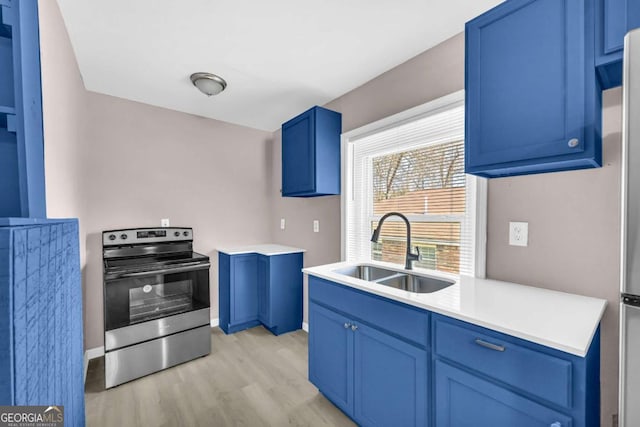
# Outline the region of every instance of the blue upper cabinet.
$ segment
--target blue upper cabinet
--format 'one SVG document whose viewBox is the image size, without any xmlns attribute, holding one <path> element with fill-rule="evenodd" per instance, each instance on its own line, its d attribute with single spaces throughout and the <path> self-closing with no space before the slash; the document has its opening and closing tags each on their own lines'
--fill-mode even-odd
<svg viewBox="0 0 640 427">
<path fill-rule="evenodd" d="M 636 0 L 597 0 L 596 66 L 603 89 L 614 87 L 622 84 L 622 62 L 624 37 L 627 32 L 640 26 L 640 2 Z"/>
<path fill-rule="evenodd" d="M 340 194 L 340 153 L 341 115 L 342 114 L 316 106 L 283 124 L 282 129 L 282 195 L 288 197 L 310 197 Z"/>
<path fill-rule="evenodd" d="M 601 97 L 593 68 L 594 60 L 594 34 L 595 28 L 593 0 L 509 0 L 466 24 L 466 172 L 485 177 L 497 177 L 596 167 L 601 166 Z"/>
<path fill-rule="evenodd" d="M 0 0 L 0 217 L 45 217 L 44 157 L 40 71 L 40 57 L 37 0 Z"/>
</svg>

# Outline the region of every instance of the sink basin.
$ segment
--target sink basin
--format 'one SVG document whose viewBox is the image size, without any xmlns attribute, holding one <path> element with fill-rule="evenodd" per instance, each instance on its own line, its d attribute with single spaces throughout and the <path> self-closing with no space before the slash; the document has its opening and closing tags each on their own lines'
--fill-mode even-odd
<svg viewBox="0 0 640 427">
<path fill-rule="evenodd" d="M 448 280 L 424 276 L 420 276 L 409 274 L 399 273 L 392 276 L 378 280 L 376 283 L 387 286 L 415 293 L 432 293 L 446 288 L 454 284 L 456 282 Z"/>
<path fill-rule="evenodd" d="M 421 276 L 368 265 L 355 265 L 333 271 L 336 273 L 387 286 L 416 293 L 432 293 L 447 288 L 456 282 L 451 280 L 426 276 Z"/>
<path fill-rule="evenodd" d="M 368 281 L 375 281 L 397 274 L 397 272 L 395 271 L 373 266 L 363 265 L 357 265 L 337 270 L 334 272 L 341 274 L 360 279 Z"/>
</svg>

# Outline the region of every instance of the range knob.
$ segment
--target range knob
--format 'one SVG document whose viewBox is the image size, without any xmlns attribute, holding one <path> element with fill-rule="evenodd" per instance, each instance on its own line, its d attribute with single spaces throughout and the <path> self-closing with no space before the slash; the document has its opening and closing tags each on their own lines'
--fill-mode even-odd
<svg viewBox="0 0 640 427">
<path fill-rule="evenodd" d="M 126 240 L 128 237 L 128 235 L 124 233 L 120 235 L 120 237 L 122 240 Z"/>
<path fill-rule="evenodd" d="M 115 234 L 111 234 L 107 237 L 110 238 L 108 239 L 112 241 L 116 239 L 116 235 Z"/>
<path fill-rule="evenodd" d="M 184 236 L 188 236 L 189 234 L 189 232 L 188 231 L 184 231 L 183 234 Z"/>
<path fill-rule="evenodd" d="M 174 234 L 175 237 L 179 237 L 180 236 L 180 232 L 179 231 L 175 231 Z"/>
</svg>

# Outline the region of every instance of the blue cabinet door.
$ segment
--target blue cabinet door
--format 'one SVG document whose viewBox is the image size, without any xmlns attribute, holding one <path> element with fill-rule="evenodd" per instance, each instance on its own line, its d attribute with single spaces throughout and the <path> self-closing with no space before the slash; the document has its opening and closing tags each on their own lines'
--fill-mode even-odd
<svg viewBox="0 0 640 427">
<path fill-rule="evenodd" d="M 598 0 L 597 5 L 596 63 L 601 84 L 604 89 L 622 85 L 622 59 L 625 34 L 632 29 L 640 28 L 640 3 L 636 0 Z"/>
<path fill-rule="evenodd" d="M 261 323 L 268 327 L 273 327 L 270 314 L 271 312 L 271 303 L 270 298 L 271 294 L 270 289 L 270 279 L 269 281 L 270 274 L 269 257 L 260 255 L 259 254 L 258 259 L 257 283 L 258 287 L 258 317 Z"/>
<path fill-rule="evenodd" d="M 313 192 L 315 188 L 315 123 L 314 110 L 309 110 L 290 121 L 286 123 L 282 126 L 282 194 L 286 196 L 296 194 Z"/>
<path fill-rule="evenodd" d="M 250 255 L 235 255 L 231 257 L 231 266 L 232 267 L 230 300 L 231 310 L 230 322 L 233 326 L 248 322 L 257 321 L 258 315 L 258 299 L 257 272 L 257 255 L 252 254 Z"/>
<path fill-rule="evenodd" d="M 600 113 L 600 99 L 593 68 L 593 45 L 594 19 L 593 0 L 510 0 L 466 24 L 466 116 L 465 169 L 467 173 L 488 177 L 515 175 L 601 166 Z"/>
<path fill-rule="evenodd" d="M 426 351 L 370 327 L 357 323 L 355 333 L 355 383 L 355 418 L 360 424 L 370 426 L 427 426 L 427 389 L 428 379 L 427 372 L 428 360 Z"/>
<path fill-rule="evenodd" d="M 349 416 L 353 416 L 354 410 L 354 351 L 354 333 L 350 327 L 352 323 L 348 318 L 314 303 L 309 303 L 309 379 L 324 395 Z"/>
<path fill-rule="evenodd" d="M 282 129 L 282 195 L 290 197 L 309 197 L 340 194 L 340 152 L 341 114 L 321 107 L 316 106 L 283 124 Z"/>
<path fill-rule="evenodd" d="M 435 360 L 435 381 L 434 394 L 436 427 L 512 426 L 525 427 L 571 427 L 573 419 L 561 413 L 541 405 L 501 387 L 441 361 Z"/>
</svg>

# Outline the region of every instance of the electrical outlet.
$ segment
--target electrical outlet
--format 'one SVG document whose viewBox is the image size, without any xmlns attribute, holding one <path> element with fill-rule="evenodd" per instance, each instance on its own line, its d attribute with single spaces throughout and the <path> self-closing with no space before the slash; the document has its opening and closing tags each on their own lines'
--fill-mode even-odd
<svg viewBox="0 0 640 427">
<path fill-rule="evenodd" d="M 285 228 L 285 218 L 281 218 L 280 222 L 280 226 L 281 230 L 284 230 Z"/>
<path fill-rule="evenodd" d="M 161 227 L 169 227 L 170 225 L 170 219 L 168 218 L 163 218 L 165 219 L 161 219 Z"/>
<path fill-rule="evenodd" d="M 313 231 L 316 233 L 320 232 L 319 231 L 319 220 L 314 220 L 313 223 Z"/>
<path fill-rule="evenodd" d="M 509 222 L 509 244 L 513 246 L 528 246 L 528 222 Z"/>
</svg>

